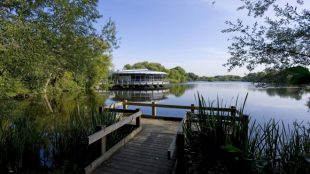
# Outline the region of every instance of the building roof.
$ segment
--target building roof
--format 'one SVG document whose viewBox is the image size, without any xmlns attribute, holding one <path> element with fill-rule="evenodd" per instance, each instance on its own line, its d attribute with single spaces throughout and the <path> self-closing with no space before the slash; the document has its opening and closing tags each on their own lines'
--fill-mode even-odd
<svg viewBox="0 0 310 174">
<path fill-rule="evenodd" d="M 160 75 L 164 75 L 168 74 L 164 72 L 154 71 L 146 69 L 134 69 L 130 70 L 126 70 L 118 71 L 114 72 L 114 74 L 149 74 Z"/>
</svg>

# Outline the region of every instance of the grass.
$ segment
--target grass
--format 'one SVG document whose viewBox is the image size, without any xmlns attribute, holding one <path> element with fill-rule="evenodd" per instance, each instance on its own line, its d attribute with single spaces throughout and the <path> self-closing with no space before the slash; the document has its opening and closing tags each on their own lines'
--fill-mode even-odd
<svg viewBox="0 0 310 174">
<path fill-rule="evenodd" d="M 234 116 L 219 109 L 227 107 L 224 102 L 219 100 L 207 103 L 202 96 L 198 94 L 197 99 L 200 108 L 195 116 L 189 117 L 189 121 L 191 125 L 185 123 L 184 127 L 186 138 L 186 149 L 187 173 L 310 173 L 310 123 L 305 124 L 296 122 L 292 125 L 284 125 L 284 123 L 279 121 L 271 120 L 263 124 L 259 124 L 255 121 L 249 122 L 249 119 L 243 113 L 247 96 L 239 109 L 239 116 Z M 203 108 L 208 107 L 206 106 L 216 108 L 210 111 Z M 238 97 L 235 104 L 238 105 Z"/>
</svg>

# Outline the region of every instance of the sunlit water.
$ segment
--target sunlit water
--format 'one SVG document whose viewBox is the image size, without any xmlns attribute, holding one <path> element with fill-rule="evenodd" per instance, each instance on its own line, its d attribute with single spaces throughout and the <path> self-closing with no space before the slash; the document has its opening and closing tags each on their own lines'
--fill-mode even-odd
<svg viewBox="0 0 310 174">
<path fill-rule="evenodd" d="M 207 104 L 214 102 L 215 107 L 218 98 L 222 106 L 235 106 L 237 100 L 237 108 L 241 106 L 243 103 L 247 94 L 248 96 L 245 106 L 245 113 L 251 116 L 252 120 L 257 120 L 261 122 L 267 121 L 273 118 L 276 120 L 282 120 L 291 123 L 294 121 L 310 121 L 310 89 L 308 88 L 256 88 L 252 83 L 244 82 L 192 82 L 188 83 L 170 86 L 168 92 L 158 92 L 154 94 L 149 94 L 141 97 L 141 94 L 137 95 L 138 91 L 112 91 L 108 100 L 106 100 L 105 104 L 110 105 L 109 104 L 126 99 L 130 101 L 148 102 L 152 101 L 163 104 L 184 105 L 197 104 L 195 97 L 199 93 L 207 100 Z M 159 108 L 157 110 L 157 115 L 162 115 L 178 117 L 183 117 L 186 111 L 187 110 L 183 110 Z M 131 106 L 128 108 L 142 108 L 143 112 L 147 114 L 151 114 L 151 109 L 138 106 Z"/>
</svg>

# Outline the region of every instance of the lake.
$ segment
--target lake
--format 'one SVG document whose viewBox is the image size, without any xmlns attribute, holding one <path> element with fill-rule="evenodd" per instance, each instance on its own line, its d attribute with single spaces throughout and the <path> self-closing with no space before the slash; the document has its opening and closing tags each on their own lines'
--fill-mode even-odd
<svg viewBox="0 0 310 174">
<path fill-rule="evenodd" d="M 103 117 L 98 114 L 98 108 L 104 104 L 108 105 L 126 99 L 130 101 L 145 102 L 154 102 L 165 104 L 184 105 L 197 104 L 195 100 L 195 96 L 199 92 L 206 99 L 208 103 L 216 102 L 218 98 L 222 106 L 230 107 L 238 103 L 237 108 L 242 104 L 247 93 L 248 97 L 245 107 L 245 113 L 250 115 L 252 119 L 261 122 L 267 121 L 271 118 L 278 120 L 282 120 L 286 123 L 291 123 L 296 120 L 310 122 L 310 88 L 266 88 L 262 89 L 256 88 L 250 83 L 242 82 L 189 82 L 189 83 L 170 85 L 166 89 L 156 90 L 146 90 L 142 91 L 126 90 L 99 92 L 90 91 L 86 94 L 65 92 L 52 95 L 35 95 L 31 98 L 18 100 L 16 99 L 0 100 L 0 173 L 7 173 L 8 165 L 10 163 L 26 171 L 38 170 L 38 173 L 46 173 L 55 169 L 62 169 L 70 171 L 82 171 L 84 167 L 92 161 L 93 157 L 89 151 L 90 148 L 84 144 L 85 137 L 94 132 L 97 124 L 96 120 L 108 120 L 113 117 Z M 156 114 L 177 117 L 184 117 L 186 110 L 169 109 L 158 108 Z M 141 108 L 145 114 L 151 114 L 150 108 Z M 136 109 L 135 105 L 129 108 Z"/>
<path fill-rule="evenodd" d="M 247 94 L 248 94 L 245 106 L 245 113 L 251 116 L 252 120 L 258 120 L 259 122 L 263 122 L 273 118 L 276 120 L 282 120 L 285 122 L 291 123 L 294 121 L 310 121 L 310 88 L 292 87 L 282 87 L 256 88 L 252 83 L 246 82 L 190 82 L 181 84 L 169 85 L 167 90 L 141 91 L 113 91 L 109 92 L 109 97 L 105 102 L 106 105 L 127 99 L 129 101 L 149 102 L 154 101 L 157 103 L 165 104 L 184 105 L 197 104 L 195 97 L 198 93 L 202 95 L 208 103 L 214 102 L 215 107 L 218 98 L 222 106 L 235 106 L 237 101 L 237 108 L 242 105 Z M 185 115 L 185 110 L 158 108 L 157 111 L 157 115 L 164 115 L 176 117 L 181 117 Z M 151 108 L 142 108 L 143 112 L 149 114 L 151 113 Z M 130 106 L 129 108 L 133 109 L 137 106 Z"/>
</svg>

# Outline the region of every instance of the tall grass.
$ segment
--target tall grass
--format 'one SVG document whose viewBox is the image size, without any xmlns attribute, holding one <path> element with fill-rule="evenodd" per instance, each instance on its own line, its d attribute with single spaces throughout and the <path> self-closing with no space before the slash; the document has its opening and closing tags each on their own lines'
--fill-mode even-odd
<svg viewBox="0 0 310 174">
<path fill-rule="evenodd" d="M 223 101 L 218 99 L 214 102 L 206 102 L 202 95 L 198 94 L 197 99 L 199 107 L 198 113 L 189 117 L 187 121 L 192 124 L 184 124 L 184 128 L 186 137 L 186 143 L 187 173 L 310 173 L 310 155 L 309 151 L 310 145 L 310 124 L 298 123 L 296 122 L 292 125 L 286 125 L 282 122 L 277 122 L 271 120 L 263 124 L 259 124 L 255 121 L 249 122 L 248 118 L 243 112 L 246 102 L 247 96 L 242 104 L 238 107 L 238 96 L 236 101 L 236 105 L 240 111 L 239 115 L 235 116 L 220 110 L 220 108 L 227 108 Z M 204 108 L 211 107 L 215 109 L 209 110 Z"/>
<path fill-rule="evenodd" d="M 302 122 L 299 123 L 295 122 L 291 125 L 284 125 L 284 123 L 279 121 L 277 123 L 275 120 L 271 120 L 263 124 L 258 124 L 255 122 L 252 123 L 249 130 L 249 145 L 247 151 L 247 157 L 253 160 L 252 169 L 257 172 L 263 171 L 267 171 L 270 173 L 310 173 L 310 123 L 305 124 Z"/>
<path fill-rule="evenodd" d="M 86 139 L 88 136 L 96 131 L 96 126 L 101 125 L 108 126 L 118 121 L 119 119 L 115 113 L 107 112 L 99 113 L 95 111 L 86 111 L 83 109 L 76 108 L 74 112 L 70 113 L 68 118 L 63 118 L 59 115 L 55 115 L 47 116 L 43 122 L 38 120 L 30 115 L 8 116 L 0 115 L 0 173 L 12 172 L 17 173 L 29 172 L 36 173 L 54 173 L 80 173 L 85 166 L 92 160 L 92 150 L 88 145 Z M 26 112 L 22 114 L 28 114 Z"/>
</svg>

